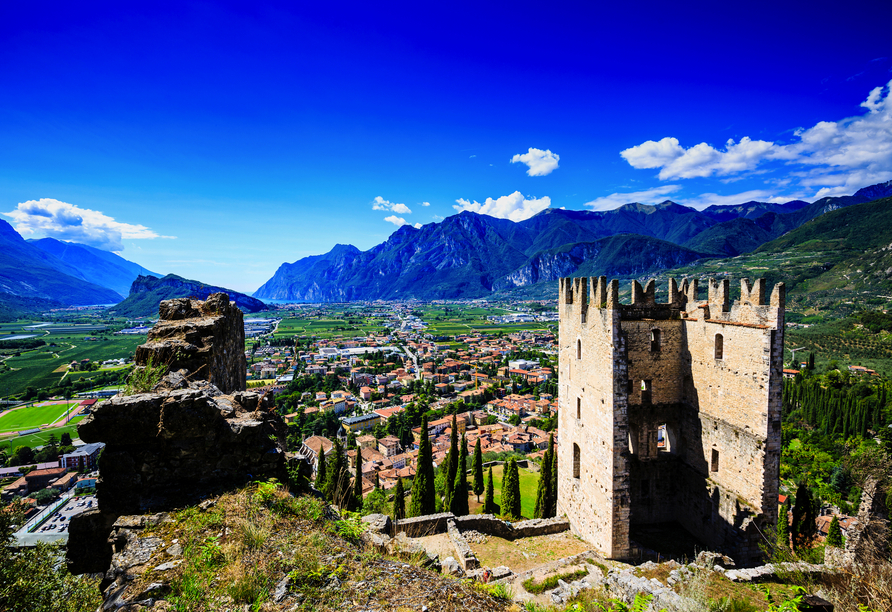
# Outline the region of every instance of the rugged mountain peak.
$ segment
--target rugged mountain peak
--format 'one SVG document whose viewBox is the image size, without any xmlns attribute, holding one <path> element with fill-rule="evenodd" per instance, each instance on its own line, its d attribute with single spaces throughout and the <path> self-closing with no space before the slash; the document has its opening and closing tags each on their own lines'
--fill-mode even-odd
<svg viewBox="0 0 892 612">
<path fill-rule="evenodd" d="M 859 189 L 854 195 L 854 197 L 863 198 L 868 201 L 892 196 L 892 180 Z"/>
</svg>

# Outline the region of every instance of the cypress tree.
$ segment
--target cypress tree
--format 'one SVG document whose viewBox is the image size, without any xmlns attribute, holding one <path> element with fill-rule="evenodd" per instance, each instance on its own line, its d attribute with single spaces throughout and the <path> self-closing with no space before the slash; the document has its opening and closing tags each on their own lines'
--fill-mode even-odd
<svg viewBox="0 0 892 612">
<path fill-rule="evenodd" d="M 483 461 L 479 436 L 476 442 L 472 469 L 473 473 L 473 492 L 477 497 L 477 501 L 479 504 L 479 496 L 485 491 L 485 486 L 483 472 Z"/>
<path fill-rule="evenodd" d="M 816 514 L 813 503 L 811 493 L 805 483 L 801 483 L 798 488 L 796 495 L 796 501 L 792 510 L 793 522 L 793 527 L 792 531 L 794 548 L 799 549 L 808 546 L 812 541 L 816 532 L 816 524 L 815 522 Z"/>
<path fill-rule="evenodd" d="M 490 467 L 488 471 L 488 478 L 486 487 L 483 511 L 486 514 L 494 514 L 496 511 L 494 499 L 494 488 L 492 467 Z"/>
<path fill-rule="evenodd" d="M 432 450 L 428 435 L 427 416 L 422 418 L 422 427 L 419 448 L 418 460 L 416 468 L 416 473 L 412 488 L 412 496 L 410 506 L 408 510 L 408 516 L 413 517 L 435 513 L 435 500 L 434 479 L 432 459 Z"/>
<path fill-rule="evenodd" d="M 534 518 L 548 518 L 551 506 L 550 496 L 551 494 L 551 468 L 552 460 L 550 454 L 550 449 L 545 452 L 540 470 Z"/>
<path fill-rule="evenodd" d="M 843 538 L 838 518 L 834 516 L 830 524 L 826 541 L 827 546 L 842 547 L 843 543 Z"/>
<path fill-rule="evenodd" d="M 356 473 L 353 480 L 353 488 L 351 501 L 355 511 L 361 511 L 363 500 L 362 486 L 361 463 L 358 458 Z"/>
<path fill-rule="evenodd" d="M 324 494 L 326 487 L 326 461 L 324 449 L 320 443 L 320 450 L 317 459 L 317 463 L 315 484 L 315 488 Z"/>
<path fill-rule="evenodd" d="M 516 461 L 512 459 L 507 466 L 505 478 L 503 478 L 503 484 L 501 506 L 502 514 L 511 518 L 519 518 L 521 515 L 521 503 L 519 485 L 519 475 Z"/>
<path fill-rule="evenodd" d="M 347 508 L 350 502 L 351 492 L 349 474 L 347 469 L 345 456 L 339 440 L 335 439 L 332 457 L 330 461 L 331 465 L 327 466 L 326 497 L 334 504 L 341 508 Z"/>
<path fill-rule="evenodd" d="M 405 518 L 405 511 L 404 488 L 401 477 L 399 477 L 395 488 L 395 490 L 393 505 L 393 517 L 394 521 Z"/>
<path fill-rule="evenodd" d="M 375 474 L 375 479 L 374 484 L 375 490 L 380 490 L 380 484 L 379 475 L 377 471 Z"/>
<path fill-rule="evenodd" d="M 808 364 L 808 370 L 810 371 L 814 371 L 815 367 L 815 357 L 814 353 L 810 353 L 809 355 Z"/>
<path fill-rule="evenodd" d="M 790 506 L 788 498 L 783 505 L 779 506 L 776 534 L 777 547 L 781 550 L 788 551 L 790 544 L 789 515 Z"/>
<path fill-rule="evenodd" d="M 468 497 L 467 460 L 467 453 L 464 435 L 462 438 L 458 464 L 451 498 L 450 511 L 457 516 L 463 516 L 469 514 Z"/>
<path fill-rule="evenodd" d="M 459 456 L 456 414 L 453 414 L 450 441 L 450 449 L 446 461 L 445 486 L 446 484 L 445 495 L 445 507 L 450 508 L 453 494 L 455 480 L 460 457 Z"/>
<path fill-rule="evenodd" d="M 551 484 L 550 509 L 548 517 L 557 517 L 558 489 L 558 465 L 557 450 L 554 446 L 554 434 L 552 433 L 549 438 L 549 447 L 552 459 L 551 476 Z"/>
</svg>

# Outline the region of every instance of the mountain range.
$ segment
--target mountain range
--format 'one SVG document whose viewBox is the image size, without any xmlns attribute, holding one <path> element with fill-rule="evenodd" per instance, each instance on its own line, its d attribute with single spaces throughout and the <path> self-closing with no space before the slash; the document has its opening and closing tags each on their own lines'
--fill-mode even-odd
<svg viewBox="0 0 892 612">
<path fill-rule="evenodd" d="M 0 321 L 9 321 L 41 311 L 75 305 L 116 305 L 113 310 L 124 316 L 139 317 L 156 315 L 160 301 L 176 297 L 197 297 L 204 299 L 212 293 L 225 292 L 245 313 L 267 309 L 263 302 L 244 294 L 171 275 L 164 277 L 112 253 L 86 245 L 49 238 L 26 240 L 7 222 L 0 220 Z"/>
<path fill-rule="evenodd" d="M 129 294 L 131 284 L 139 275 L 162 276 L 134 263 L 129 261 L 112 252 L 105 251 L 83 244 L 62 241 L 52 238 L 35 239 L 27 241 L 72 267 L 76 272 L 79 278 L 113 290 L 123 298 Z"/>
<path fill-rule="evenodd" d="M 123 297 L 113 289 L 85 279 L 82 273 L 76 266 L 61 259 L 24 239 L 6 222 L 0 219 L 0 294 L 6 294 L 20 298 L 37 298 L 56 301 L 68 305 L 115 304 Z"/>
<path fill-rule="evenodd" d="M 157 316 L 160 302 L 171 298 L 189 297 L 202 300 L 215 293 L 227 293 L 232 301 L 244 312 L 251 313 L 269 309 L 267 305 L 260 300 L 222 287 L 207 285 L 198 281 L 185 279 L 172 273 L 162 278 L 151 276 L 139 276 L 132 284 L 128 298 L 109 309 L 120 316 L 135 318 Z"/>
<path fill-rule="evenodd" d="M 515 222 L 466 211 L 420 228 L 402 226 L 384 242 L 364 252 L 351 245 L 337 245 L 328 253 L 282 264 L 273 276 L 253 294 L 257 298 L 311 302 L 334 302 L 373 299 L 453 299 L 485 297 L 495 291 L 529 286 L 574 274 L 638 277 L 706 258 L 735 256 L 747 253 L 828 212 L 892 195 L 892 181 L 858 190 L 853 196 L 825 197 L 812 203 L 796 200 L 781 204 L 754 202 L 725 206 L 711 206 L 701 211 L 669 201 L 654 205 L 631 203 L 610 211 L 575 211 L 549 208 L 524 221 Z"/>
</svg>

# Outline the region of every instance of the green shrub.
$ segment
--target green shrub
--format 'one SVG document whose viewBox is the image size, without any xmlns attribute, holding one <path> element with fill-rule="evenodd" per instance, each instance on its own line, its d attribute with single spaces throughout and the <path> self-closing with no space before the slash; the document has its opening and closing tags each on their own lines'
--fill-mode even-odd
<svg viewBox="0 0 892 612">
<path fill-rule="evenodd" d="M 540 594 L 546 591 L 556 588 L 559 580 L 571 582 L 579 579 L 589 574 L 588 570 L 581 569 L 576 571 L 559 574 L 548 577 L 541 582 L 538 582 L 532 577 L 523 582 L 524 589 L 533 594 Z"/>
</svg>

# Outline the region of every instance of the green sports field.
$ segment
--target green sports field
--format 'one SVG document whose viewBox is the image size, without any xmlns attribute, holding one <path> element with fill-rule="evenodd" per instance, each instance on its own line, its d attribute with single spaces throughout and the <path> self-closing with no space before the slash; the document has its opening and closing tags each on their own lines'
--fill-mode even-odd
<svg viewBox="0 0 892 612">
<path fill-rule="evenodd" d="M 25 430 L 30 429 L 54 422 L 66 414 L 66 408 L 64 404 L 41 406 L 35 406 L 24 408 L 19 408 L 12 411 L 0 418 L 0 433 Z M 78 402 L 72 402 L 69 406 L 72 411 L 78 404 Z"/>
<path fill-rule="evenodd" d="M 61 439 L 62 434 L 67 433 L 74 439 L 78 437 L 77 432 L 77 425 L 85 416 L 79 416 L 72 418 L 69 424 L 61 427 L 49 428 L 38 433 L 23 436 L 19 436 L 0 438 L 0 451 L 8 447 L 10 451 L 19 446 L 27 446 L 34 448 L 42 446 L 46 444 L 50 435 L 54 435 L 57 441 Z"/>
</svg>

